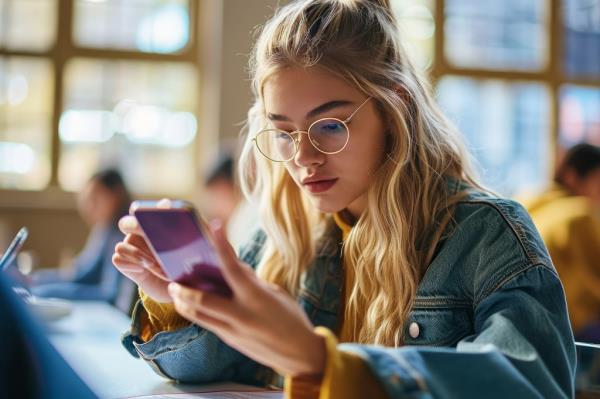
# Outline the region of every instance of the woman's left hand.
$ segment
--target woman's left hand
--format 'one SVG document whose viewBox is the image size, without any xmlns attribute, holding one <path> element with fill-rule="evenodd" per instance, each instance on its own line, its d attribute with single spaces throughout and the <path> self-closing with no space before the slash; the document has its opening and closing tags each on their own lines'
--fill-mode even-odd
<svg viewBox="0 0 600 399">
<path fill-rule="evenodd" d="M 169 292 L 173 299 L 176 310 L 185 318 L 215 333 L 226 343 L 240 352 L 282 374 L 294 376 L 305 375 L 320 375 L 324 372 L 326 352 L 324 340 L 313 331 L 313 326 L 304 312 L 292 297 L 278 286 L 260 280 L 249 266 L 241 262 L 228 242 L 223 227 L 213 225 L 214 243 L 221 261 L 223 274 L 233 293 L 232 297 L 228 298 L 215 294 L 194 289 L 175 283 L 169 284 Z"/>
</svg>

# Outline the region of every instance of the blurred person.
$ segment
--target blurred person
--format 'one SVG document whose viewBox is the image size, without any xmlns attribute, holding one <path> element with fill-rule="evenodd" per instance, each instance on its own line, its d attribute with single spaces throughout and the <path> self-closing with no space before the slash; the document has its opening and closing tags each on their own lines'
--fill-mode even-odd
<svg viewBox="0 0 600 399">
<path fill-rule="evenodd" d="M 258 211 L 243 196 L 235 178 L 236 163 L 231 151 L 223 151 L 219 158 L 213 163 L 205 177 L 204 184 L 204 192 L 202 204 L 208 219 L 218 219 L 227 225 L 228 239 L 236 250 L 246 241 L 249 231 L 254 231 L 258 225 Z"/>
<path fill-rule="evenodd" d="M 134 299 L 135 286 L 114 269 L 111 258 L 115 245 L 124 238 L 117 225 L 119 218 L 126 214 L 131 198 L 121 175 L 117 170 L 109 169 L 97 173 L 92 176 L 78 196 L 77 203 L 79 213 L 91 230 L 84 248 L 72 264 L 70 276 L 65 276 L 56 270 L 40 271 L 32 275 L 32 293 L 38 296 L 69 299 L 96 300 L 105 301 L 115 305 L 122 310 L 128 312 Z"/>
<path fill-rule="evenodd" d="M 523 201 L 531 215 L 548 249 L 554 264 L 564 285 L 571 322 L 576 338 L 583 341 L 600 343 L 600 148 L 589 144 L 579 144 L 569 149 L 557 170 L 553 185 L 538 197 Z"/>
<path fill-rule="evenodd" d="M 207 213 L 208 218 L 217 218 L 227 223 L 235 211 L 242 198 L 241 193 L 235 182 L 234 173 L 234 162 L 233 157 L 227 152 L 223 152 L 210 168 L 204 179 L 204 187 L 205 191 L 203 199 L 203 206 Z"/>
</svg>

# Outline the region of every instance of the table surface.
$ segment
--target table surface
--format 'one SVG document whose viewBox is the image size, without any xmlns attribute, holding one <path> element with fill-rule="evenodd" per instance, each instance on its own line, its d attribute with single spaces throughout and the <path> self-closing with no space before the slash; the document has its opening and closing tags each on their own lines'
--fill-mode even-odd
<svg viewBox="0 0 600 399">
<path fill-rule="evenodd" d="M 255 391 L 256 397 L 273 398 L 283 398 L 281 391 L 267 391 L 254 387 L 230 383 L 202 385 L 188 385 L 176 384 L 159 376 L 142 360 L 131 356 L 121 344 L 121 336 L 129 327 L 130 319 L 119 310 L 105 303 L 89 301 L 72 302 L 72 312 L 64 318 L 47 323 L 49 330 L 48 338 L 58 351 L 91 389 L 101 398 L 120 398 L 153 395 L 176 398 L 188 398 L 187 393 L 196 393 L 195 397 L 210 398 L 248 397 L 243 394 L 235 395 L 215 394 L 220 391 L 240 391 L 244 392 Z M 578 352 L 593 346 L 595 369 L 600 368 L 600 346 L 578 343 Z M 579 381 L 579 387 L 598 398 L 600 383 L 595 380 L 583 387 Z M 587 393 L 578 392 L 577 398 L 588 398 Z M 211 397 L 210 392 L 216 393 Z M 199 393 L 206 392 L 206 396 Z"/>
<path fill-rule="evenodd" d="M 121 336 L 129 327 L 130 319 L 117 309 L 105 303 L 86 301 L 72 302 L 72 312 L 64 318 L 46 323 L 49 327 L 49 339 L 58 351 L 91 389 L 102 398 L 119 398 L 149 395 L 176 394 L 195 392 L 212 392 L 226 390 L 261 390 L 254 387 L 232 384 L 188 385 L 176 384 L 159 376 L 142 360 L 131 356 L 121 344 Z"/>
</svg>

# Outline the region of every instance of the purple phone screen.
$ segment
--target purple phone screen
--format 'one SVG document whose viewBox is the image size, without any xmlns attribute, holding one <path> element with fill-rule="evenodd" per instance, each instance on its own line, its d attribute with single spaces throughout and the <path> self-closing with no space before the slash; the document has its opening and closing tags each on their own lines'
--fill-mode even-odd
<svg viewBox="0 0 600 399">
<path fill-rule="evenodd" d="M 140 225 L 158 256 L 165 272 L 171 280 L 179 283 L 205 291 L 212 292 L 226 296 L 231 296 L 232 292 L 223 277 L 219 266 L 220 262 L 211 243 L 205 237 L 193 212 L 188 210 L 180 209 L 163 209 L 159 210 L 145 209 L 138 209 L 134 213 Z"/>
</svg>

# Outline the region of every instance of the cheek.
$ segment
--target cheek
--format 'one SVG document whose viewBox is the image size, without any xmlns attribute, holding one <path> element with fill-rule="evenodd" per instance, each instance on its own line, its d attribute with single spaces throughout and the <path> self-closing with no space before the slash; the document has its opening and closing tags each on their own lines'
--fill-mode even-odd
<svg viewBox="0 0 600 399">
<path fill-rule="evenodd" d="M 384 157 L 384 140 L 379 138 L 375 140 L 357 140 L 348 150 L 344 157 L 345 164 L 351 169 L 362 175 L 364 174 L 371 175 L 381 164 Z"/>
<path fill-rule="evenodd" d="M 299 167 L 296 166 L 293 161 L 292 161 L 285 163 L 285 168 L 287 172 L 298 185 L 299 183 Z"/>
</svg>

